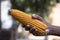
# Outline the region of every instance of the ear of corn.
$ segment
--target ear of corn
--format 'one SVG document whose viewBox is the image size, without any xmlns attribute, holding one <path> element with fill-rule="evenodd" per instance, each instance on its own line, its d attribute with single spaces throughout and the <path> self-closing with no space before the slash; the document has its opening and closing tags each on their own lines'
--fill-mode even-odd
<svg viewBox="0 0 60 40">
<path fill-rule="evenodd" d="M 47 25 L 46 25 L 40 21 L 36 19 L 31 19 L 33 18 L 29 15 L 21 11 L 14 9 L 11 10 L 11 15 L 18 21 L 25 25 L 30 25 L 31 28 L 34 27 L 37 29 L 37 34 L 41 36 L 42 34 L 43 36 L 46 29 L 47 29 Z"/>
</svg>

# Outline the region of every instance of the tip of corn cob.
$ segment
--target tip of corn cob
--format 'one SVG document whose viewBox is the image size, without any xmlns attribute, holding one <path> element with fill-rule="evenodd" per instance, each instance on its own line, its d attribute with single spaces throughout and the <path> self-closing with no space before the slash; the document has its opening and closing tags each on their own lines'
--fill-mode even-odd
<svg viewBox="0 0 60 40">
<path fill-rule="evenodd" d="M 11 15 L 17 20 L 23 24 L 26 25 L 27 24 L 31 26 L 31 27 L 35 27 L 37 30 L 37 34 L 40 35 L 44 35 L 45 30 L 47 29 L 47 25 L 46 25 L 38 20 L 36 19 L 31 19 L 33 18 L 29 15 L 19 10 L 15 9 L 11 9 L 10 12 L 11 10 Z"/>
</svg>

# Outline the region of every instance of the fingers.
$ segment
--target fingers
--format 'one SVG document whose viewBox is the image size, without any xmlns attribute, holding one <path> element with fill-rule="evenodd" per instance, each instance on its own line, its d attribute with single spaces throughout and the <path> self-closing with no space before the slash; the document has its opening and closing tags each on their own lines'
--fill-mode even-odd
<svg viewBox="0 0 60 40">
<path fill-rule="evenodd" d="M 38 36 L 37 31 L 37 29 L 33 27 L 34 28 L 31 28 L 29 32 L 36 36 Z"/>
<path fill-rule="evenodd" d="M 25 30 L 29 31 L 31 29 L 29 25 L 26 25 Z"/>
<path fill-rule="evenodd" d="M 30 30 L 30 26 L 28 25 L 22 25 L 23 29 L 24 27 L 26 31 L 27 29 L 27 31 Z"/>
<path fill-rule="evenodd" d="M 37 19 L 43 22 L 45 20 L 43 18 L 38 15 L 34 14 L 33 13 L 32 18 Z"/>
<path fill-rule="evenodd" d="M 31 33 L 36 36 L 38 36 L 37 33 L 36 27 L 35 29 L 34 27 L 32 28 L 29 26 L 31 25 L 23 25 L 23 28 L 25 28 L 25 30 L 30 32 Z"/>
<path fill-rule="evenodd" d="M 33 33 L 35 30 L 35 28 L 32 28 L 28 31 L 31 33 Z"/>
</svg>

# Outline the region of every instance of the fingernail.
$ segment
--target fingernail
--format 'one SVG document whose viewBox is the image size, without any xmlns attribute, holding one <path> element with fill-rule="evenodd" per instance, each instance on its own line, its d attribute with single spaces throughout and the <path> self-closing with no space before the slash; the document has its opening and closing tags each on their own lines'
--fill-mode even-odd
<svg viewBox="0 0 60 40">
<path fill-rule="evenodd" d="M 37 18 L 35 13 L 34 15 L 33 13 L 32 18 Z"/>
<path fill-rule="evenodd" d="M 27 26 L 26 25 L 25 30 L 29 31 L 27 30 L 30 30 L 30 28 L 31 27 Z"/>
<path fill-rule="evenodd" d="M 36 36 L 38 36 L 36 28 L 35 30 L 32 34 Z"/>
<path fill-rule="evenodd" d="M 31 28 L 29 32 L 32 33 L 35 31 L 35 28 Z"/>
<path fill-rule="evenodd" d="M 31 15 L 33 16 L 37 15 L 35 14 Z"/>
<path fill-rule="evenodd" d="M 33 28 L 30 30 L 30 34 L 31 33 L 36 36 L 38 36 L 37 31 L 37 29 Z"/>
<path fill-rule="evenodd" d="M 28 28 L 30 25 L 27 25 Z"/>
</svg>

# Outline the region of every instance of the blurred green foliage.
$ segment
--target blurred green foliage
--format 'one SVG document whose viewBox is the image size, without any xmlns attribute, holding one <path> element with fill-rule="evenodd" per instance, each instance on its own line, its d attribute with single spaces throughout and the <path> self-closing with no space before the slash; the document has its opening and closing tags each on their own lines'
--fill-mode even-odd
<svg viewBox="0 0 60 40">
<path fill-rule="evenodd" d="M 44 19 L 45 15 L 47 17 L 49 9 L 47 8 L 50 6 L 55 4 L 51 4 L 51 1 L 54 3 L 55 2 L 59 3 L 60 1 L 60 0 L 15 0 L 11 0 L 12 5 L 12 9 L 13 8 L 24 11 L 24 12 L 29 12 L 29 14 L 30 14 L 34 13 L 39 15 L 43 17 Z M 27 10 L 28 11 L 26 11 L 26 10 Z"/>
</svg>

